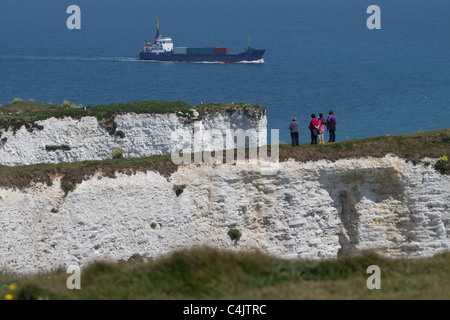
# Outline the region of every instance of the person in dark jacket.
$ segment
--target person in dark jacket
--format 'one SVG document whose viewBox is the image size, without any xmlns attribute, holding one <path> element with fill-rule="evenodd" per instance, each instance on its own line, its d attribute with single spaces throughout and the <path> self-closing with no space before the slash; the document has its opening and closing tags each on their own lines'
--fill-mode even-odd
<svg viewBox="0 0 450 320">
<path fill-rule="evenodd" d="M 317 141 L 319 129 L 320 126 L 315 114 L 311 114 L 312 121 L 310 122 L 309 127 L 309 128 L 311 132 L 311 145 L 316 144 L 317 144 Z"/>
<path fill-rule="evenodd" d="M 297 121 L 296 117 L 293 117 L 291 122 L 289 128 L 291 134 L 292 146 L 299 146 L 299 131 L 298 133 L 299 128 L 299 124 Z"/>
<path fill-rule="evenodd" d="M 337 121 L 333 111 L 331 109 L 329 112 L 329 115 L 326 121 L 327 131 L 328 131 L 330 135 L 328 143 L 329 142 L 335 142 L 335 132 L 337 128 Z"/>
</svg>

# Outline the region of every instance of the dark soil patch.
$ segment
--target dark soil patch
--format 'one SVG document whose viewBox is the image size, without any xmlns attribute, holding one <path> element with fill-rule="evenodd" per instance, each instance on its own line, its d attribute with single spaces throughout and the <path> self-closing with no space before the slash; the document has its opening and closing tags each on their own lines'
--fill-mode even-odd
<svg viewBox="0 0 450 320">
<path fill-rule="evenodd" d="M 97 161 L 87 161 L 70 163 L 52 164 L 43 164 L 28 166 L 12 167 L 0 166 L 0 186 L 7 188 L 14 188 L 23 189 L 29 187 L 35 183 L 46 183 L 51 186 L 51 181 L 57 177 L 61 177 L 61 187 L 66 194 L 71 191 L 84 180 L 87 180 L 99 172 L 102 177 L 115 178 L 117 174 L 125 174 L 132 175 L 138 172 L 155 171 L 160 173 L 167 178 L 176 171 L 178 166 L 171 161 L 170 156 L 155 156 L 151 157 L 138 159 L 125 159 Z"/>
</svg>

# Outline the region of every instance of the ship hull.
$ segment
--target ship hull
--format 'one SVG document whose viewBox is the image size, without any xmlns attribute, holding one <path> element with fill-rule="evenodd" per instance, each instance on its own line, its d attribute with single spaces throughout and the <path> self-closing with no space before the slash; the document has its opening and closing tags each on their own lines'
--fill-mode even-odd
<svg viewBox="0 0 450 320">
<path fill-rule="evenodd" d="M 250 49 L 246 51 L 239 54 L 226 54 L 222 55 L 218 54 L 175 54 L 171 52 L 169 53 L 155 53 L 143 51 L 140 52 L 139 55 L 140 60 L 167 61 L 188 62 L 212 62 L 233 63 L 247 61 L 256 61 L 261 60 L 264 54 L 265 50 Z"/>
</svg>

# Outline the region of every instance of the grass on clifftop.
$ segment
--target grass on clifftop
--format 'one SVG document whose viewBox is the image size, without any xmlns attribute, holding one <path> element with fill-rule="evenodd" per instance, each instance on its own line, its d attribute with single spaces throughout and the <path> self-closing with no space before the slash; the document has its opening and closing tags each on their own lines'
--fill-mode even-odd
<svg viewBox="0 0 450 320">
<path fill-rule="evenodd" d="M 281 160 L 292 158 L 298 161 L 312 161 L 324 159 L 333 161 L 344 158 L 377 157 L 382 157 L 388 154 L 393 154 L 408 161 L 418 164 L 422 158 L 426 158 L 439 159 L 441 156 L 450 154 L 450 129 L 442 129 L 433 131 L 416 133 L 382 136 L 378 136 L 367 138 L 350 140 L 322 145 L 312 145 L 306 144 L 295 148 L 288 144 L 280 144 L 280 156 Z"/>
<path fill-rule="evenodd" d="M 15 99 L 15 101 L 4 106 L 0 106 L 0 129 L 17 131 L 23 126 L 31 131 L 42 128 L 36 122 L 54 117 L 59 118 L 70 117 L 74 119 L 79 119 L 85 116 L 92 116 L 97 118 L 101 126 L 105 127 L 111 134 L 115 134 L 114 121 L 115 116 L 129 113 L 142 114 L 154 114 L 175 113 L 183 118 L 190 119 L 195 118 L 193 110 L 197 110 L 199 119 L 206 115 L 221 111 L 225 111 L 231 113 L 241 109 L 245 114 L 249 115 L 265 113 L 265 107 L 253 104 L 233 103 L 218 103 L 204 104 L 197 106 L 192 106 L 186 102 L 180 101 L 169 102 L 160 100 L 150 101 L 140 101 L 129 103 L 115 103 L 107 105 L 89 106 L 84 109 L 81 105 L 77 106 L 65 100 L 62 104 L 50 104 L 23 101 L 19 99 Z"/>
<path fill-rule="evenodd" d="M 180 113 L 189 117 L 193 115 L 192 107 L 188 103 L 180 101 L 171 102 L 163 101 L 144 101 L 129 103 L 115 103 L 108 105 L 89 106 L 85 109 L 76 106 L 74 107 L 69 104 L 47 104 L 31 102 L 17 101 L 0 107 L 0 129 L 17 131 L 23 126 L 29 130 L 40 129 L 36 122 L 54 117 L 59 118 L 70 117 L 74 119 L 79 119 L 86 116 L 96 117 L 100 125 L 109 130 L 115 131 L 114 124 L 114 117 L 121 114 L 132 113 L 140 114 L 145 113 L 155 114 L 160 113 Z"/>
<path fill-rule="evenodd" d="M 222 112 L 228 112 L 230 115 L 238 110 L 242 110 L 244 114 L 250 117 L 254 116 L 258 116 L 265 115 L 267 109 L 263 106 L 255 104 L 239 103 L 205 103 L 195 107 L 196 109 L 201 115 L 210 114 L 214 115 L 215 113 Z"/>
<path fill-rule="evenodd" d="M 281 299 L 288 300 L 313 299 L 450 299 L 450 253 L 441 254 L 425 259 L 386 259 L 372 252 L 362 253 L 358 256 L 319 261 L 297 260 L 284 260 L 258 252 L 238 252 L 225 251 L 209 248 L 193 248 L 175 252 L 166 257 L 144 263 L 137 254 L 126 262 L 112 263 L 98 262 L 81 269 L 81 290 L 68 290 L 65 284 L 70 274 L 63 270 L 57 272 L 32 276 L 0 275 L 0 300 L 9 294 L 15 299 L 159 299 L 243 299 L 268 300 Z M 381 289 L 369 290 L 366 285 L 368 277 L 367 268 L 372 265 L 379 266 L 381 273 Z"/>
<path fill-rule="evenodd" d="M 101 173 L 104 177 L 115 177 L 117 173 L 133 174 L 137 172 L 150 171 L 156 171 L 167 177 L 177 170 L 177 166 L 171 160 L 170 155 L 156 155 L 151 157 L 141 158 L 127 158 L 100 160 L 96 160 L 77 162 L 70 162 L 55 164 L 38 164 L 26 166 L 0 166 L 0 186 L 9 188 L 11 187 L 20 189 L 29 187 L 33 183 L 49 183 L 57 177 L 62 177 L 62 185 L 71 185 L 75 186 L 83 181 L 88 179 L 97 173 Z"/>
</svg>

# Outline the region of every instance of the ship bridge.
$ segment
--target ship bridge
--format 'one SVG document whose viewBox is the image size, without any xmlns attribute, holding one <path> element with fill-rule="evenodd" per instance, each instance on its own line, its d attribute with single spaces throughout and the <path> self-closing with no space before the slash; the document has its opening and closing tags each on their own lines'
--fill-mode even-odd
<svg viewBox="0 0 450 320">
<path fill-rule="evenodd" d="M 159 22 L 157 18 L 157 31 L 155 39 L 153 43 L 147 42 L 146 42 L 144 47 L 144 51 L 148 52 L 157 53 L 172 52 L 173 50 L 173 43 L 172 38 L 168 37 L 162 36 L 159 30 Z"/>
</svg>

